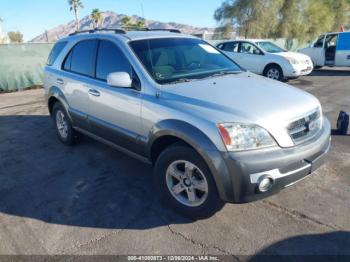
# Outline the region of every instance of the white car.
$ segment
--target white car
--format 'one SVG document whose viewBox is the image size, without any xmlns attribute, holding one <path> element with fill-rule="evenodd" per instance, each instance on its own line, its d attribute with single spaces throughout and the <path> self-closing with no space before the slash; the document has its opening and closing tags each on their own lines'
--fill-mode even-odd
<svg viewBox="0 0 350 262">
<path fill-rule="evenodd" d="M 306 55 L 294 52 L 289 52 L 281 48 L 272 42 L 264 40 L 236 40 L 232 41 L 227 41 L 217 44 L 217 48 L 221 49 L 225 53 L 242 67 L 254 73 L 262 75 L 269 78 L 281 81 L 289 79 L 294 79 L 304 75 L 310 74 L 313 70 L 313 64 L 311 59 Z"/>
</svg>

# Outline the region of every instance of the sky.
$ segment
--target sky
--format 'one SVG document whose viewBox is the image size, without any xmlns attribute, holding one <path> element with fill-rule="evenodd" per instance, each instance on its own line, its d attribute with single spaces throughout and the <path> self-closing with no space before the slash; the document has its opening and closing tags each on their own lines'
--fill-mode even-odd
<svg viewBox="0 0 350 262">
<path fill-rule="evenodd" d="M 119 14 L 134 15 L 142 16 L 142 7 L 143 5 L 144 15 L 146 19 L 158 20 L 164 22 L 174 22 L 187 24 L 200 27 L 216 27 L 216 22 L 213 17 L 214 12 L 221 4 L 224 0 L 82 0 L 85 7 L 80 13 L 80 18 L 90 14 L 92 9 L 97 8 L 103 11 L 113 11 Z M 73 19 L 73 14 L 69 11 L 68 0 L 0 0 L 0 17 L 5 21 L 1 24 L 4 31 L 19 31 L 23 33 L 25 42 L 30 40 L 47 30 L 62 24 L 66 24 Z"/>
</svg>

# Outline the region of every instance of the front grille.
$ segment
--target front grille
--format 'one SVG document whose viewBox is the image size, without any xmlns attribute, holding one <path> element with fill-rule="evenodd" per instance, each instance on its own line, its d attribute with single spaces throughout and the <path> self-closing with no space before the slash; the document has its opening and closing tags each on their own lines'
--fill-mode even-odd
<svg viewBox="0 0 350 262">
<path fill-rule="evenodd" d="M 322 126 L 322 122 L 321 113 L 320 109 L 316 109 L 318 110 L 315 110 L 303 117 L 290 123 L 287 128 L 289 134 L 295 143 L 298 144 L 302 143 L 309 139 L 310 139 L 316 135 L 320 130 Z"/>
</svg>

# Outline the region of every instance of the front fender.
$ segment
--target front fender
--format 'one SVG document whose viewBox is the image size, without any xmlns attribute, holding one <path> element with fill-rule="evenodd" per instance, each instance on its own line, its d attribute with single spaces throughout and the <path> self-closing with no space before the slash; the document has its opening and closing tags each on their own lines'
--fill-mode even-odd
<svg viewBox="0 0 350 262">
<path fill-rule="evenodd" d="M 213 176 L 220 196 L 222 200 L 227 201 L 233 198 L 232 180 L 224 160 L 223 156 L 209 137 L 196 127 L 186 122 L 179 120 L 165 120 L 158 123 L 152 128 L 149 141 L 148 150 L 149 150 L 148 154 L 151 155 L 151 149 L 154 142 L 161 137 L 166 136 L 171 136 L 179 138 L 194 148 L 205 161 L 210 169 Z"/>
</svg>

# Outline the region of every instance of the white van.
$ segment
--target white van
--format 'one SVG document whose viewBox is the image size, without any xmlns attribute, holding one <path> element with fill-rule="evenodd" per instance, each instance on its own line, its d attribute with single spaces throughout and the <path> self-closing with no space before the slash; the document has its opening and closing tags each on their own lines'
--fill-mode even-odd
<svg viewBox="0 0 350 262">
<path fill-rule="evenodd" d="M 329 33 L 321 35 L 315 43 L 306 48 L 299 50 L 299 52 L 308 55 L 312 60 L 316 69 L 325 66 L 333 66 L 346 67 L 350 66 L 350 32 L 338 32 L 336 33 Z"/>
</svg>

